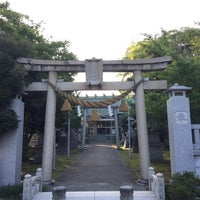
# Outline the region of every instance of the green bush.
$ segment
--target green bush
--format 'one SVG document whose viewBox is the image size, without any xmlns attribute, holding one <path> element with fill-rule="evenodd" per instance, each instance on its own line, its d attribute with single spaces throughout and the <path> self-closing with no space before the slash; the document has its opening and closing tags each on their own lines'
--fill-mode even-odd
<svg viewBox="0 0 200 200">
<path fill-rule="evenodd" d="M 21 200 L 22 198 L 23 188 L 23 184 L 18 184 L 16 185 L 9 185 L 0 187 L 0 199 L 7 200 Z"/>
<path fill-rule="evenodd" d="M 19 120 L 17 119 L 17 115 L 13 110 L 9 109 L 5 109 L 3 112 L 1 109 L 0 114 L 0 134 L 3 134 L 15 129 L 18 127 Z"/>
<path fill-rule="evenodd" d="M 195 200 L 199 199 L 200 195 L 200 180 L 194 173 L 190 172 L 184 172 L 183 174 L 177 173 L 174 175 L 173 175 L 172 179 L 171 184 L 166 187 L 166 195 L 168 200 Z"/>
</svg>

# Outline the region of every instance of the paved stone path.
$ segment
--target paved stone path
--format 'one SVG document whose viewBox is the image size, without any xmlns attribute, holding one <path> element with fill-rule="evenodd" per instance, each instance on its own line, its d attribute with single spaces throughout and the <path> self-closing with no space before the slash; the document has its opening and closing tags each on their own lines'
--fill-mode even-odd
<svg viewBox="0 0 200 200">
<path fill-rule="evenodd" d="M 94 144 L 90 144 L 87 149 L 74 163 L 74 164 L 56 179 L 56 185 L 64 185 L 67 189 L 67 191 L 117 191 L 121 185 L 131 185 L 137 190 L 145 190 L 144 186 L 140 186 L 135 184 L 136 178 L 134 174 L 119 155 L 118 151 L 109 144 L 101 144 L 98 143 Z"/>
</svg>

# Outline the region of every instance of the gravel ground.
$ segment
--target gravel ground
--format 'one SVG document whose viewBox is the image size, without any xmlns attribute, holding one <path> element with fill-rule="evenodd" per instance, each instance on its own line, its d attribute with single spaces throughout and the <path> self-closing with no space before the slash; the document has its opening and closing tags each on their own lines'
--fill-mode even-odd
<svg viewBox="0 0 200 200">
<path fill-rule="evenodd" d="M 74 162 L 72 166 L 59 176 L 56 180 L 56 185 L 62 185 L 66 187 L 68 191 L 118 191 L 120 186 L 125 185 L 130 185 L 134 187 L 134 190 L 145 190 L 145 186 L 136 184 L 136 178 L 134 174 L 121 157 L 117 150 L 110 144 L 97 143 L 95 144 L 90 144 L 83 154 Z"/>
</svg>

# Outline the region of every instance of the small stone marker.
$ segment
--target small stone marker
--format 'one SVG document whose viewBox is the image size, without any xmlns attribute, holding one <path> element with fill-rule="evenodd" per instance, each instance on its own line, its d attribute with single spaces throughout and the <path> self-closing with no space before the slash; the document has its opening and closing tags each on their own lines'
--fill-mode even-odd
<svg viewBox="0 0 200 200">
<path fill-rule="evenodd" d="M 126 185 L 124 186 L 120 186 L 120 200 L 133 200 L 133 187 L 131 186 Z"/>
<path fill-rule="evenodd" d="M 52 196 L 53 194 L 52 200 L 66 200 L 66 187 L 62 186 L 57 186 L 53 188 L 52 191 Z"/>
</svg>

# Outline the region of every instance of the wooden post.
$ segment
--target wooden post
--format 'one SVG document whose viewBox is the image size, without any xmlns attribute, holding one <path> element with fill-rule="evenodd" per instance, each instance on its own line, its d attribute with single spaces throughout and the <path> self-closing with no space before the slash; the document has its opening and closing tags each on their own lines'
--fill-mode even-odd
<svg viewBox="0 0 200 200">
<path fill-rule="evenodd" d="M 119 134 L 118 119 L 117 112 L 117 107 L 113 107 L 114 111 L 115 126 L 115 130 L 116 140 L 117 149 L 120 149 L 120 145 Z"/>
<path fill-rule="evenodd" d="M 84 108 L 83 120 L 83 124 L 82 137 L 82 146 L 81 144 L 82 148 L 83 150 L 85 147 L 86 132 L 86 125 L 87 121 L 86 116 L 87 112 L 86 114 L 86 108 Z"/>
</svg>

